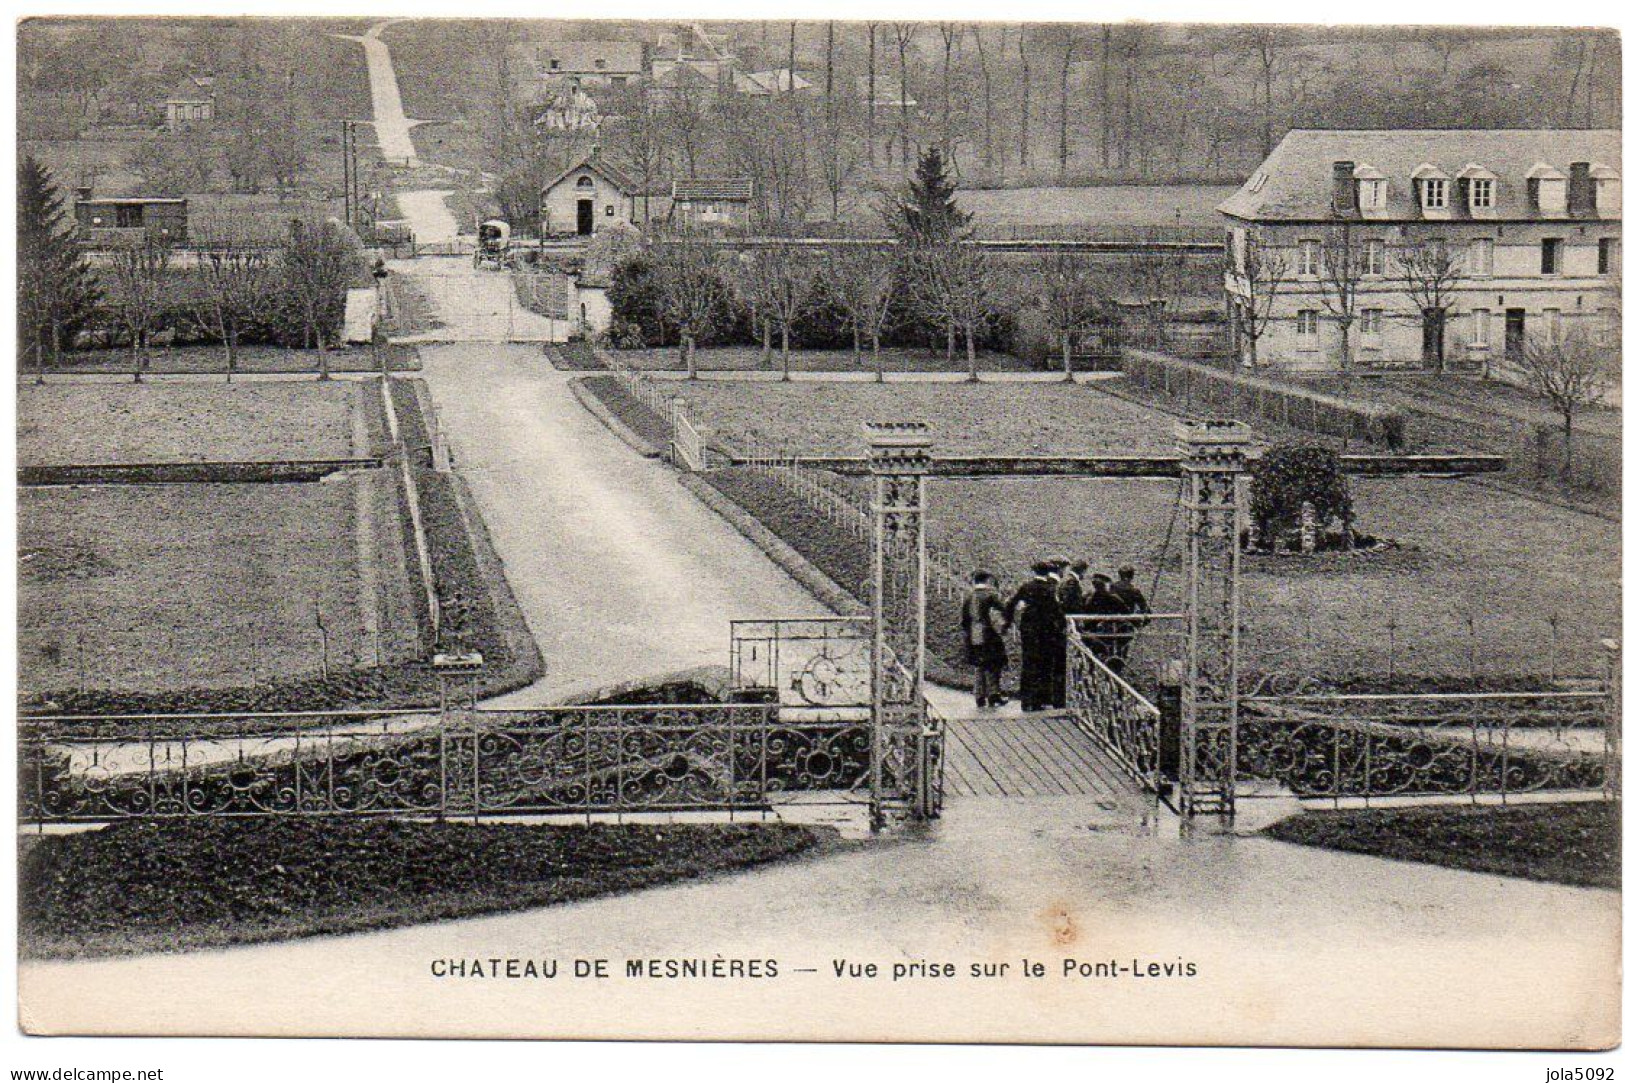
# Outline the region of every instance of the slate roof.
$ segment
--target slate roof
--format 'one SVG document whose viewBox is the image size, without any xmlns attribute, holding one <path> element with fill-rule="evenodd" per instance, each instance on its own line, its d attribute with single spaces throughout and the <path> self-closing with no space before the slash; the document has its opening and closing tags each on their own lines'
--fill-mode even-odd
<svg viewBox="0 0 1625 1083">
<path fill-rule="evenodd" d="M 1473 174 L 1472 165 L 1493 174 L 1498 179 L 1494 220 L 1528 220 L 1553 217 L 1540 214 L 1531 204 L 1527 180 L 1533 167 L 1544 164 L 1566 178 L 1571 162 L 1589 162 L 1594 173 L 1610 169 L 1617 178 L 1621 160 L 1619 131 L 1604 130 L 1296 130 L 1289 131 L 1244 185 L 1217 207 L 1221 213 L 1246 220 L 1330 221 L 1333 164 L 1342 160 L 1357 164 L 1356 176 L 1384 176 L 1389 180 L 1385 221 L 1423 220 L 1411 182 L 1418 168 L 1429 164 L 1449 178 Z M 1452 212 L 1446 219 L 1469 219 L 1452 196 Z"/>
<path fill-rule="evenodd" d="M 596 172 L 627 194 L 633 194 L 634 185 L 628 176 L 601 158 L 595 150 L 577 156 L 565 167 L 552 176 L 541 188 L 544 194 L 552 189 L 566 177 L 578 169 L 585 168 Z"/>
<path fill-rule="evenodd" d="M 636 41 L 568 41 L 552 43 L 524 43 L 515 47 L 522 60 L 533 66 L 533 73 L 539 77 L 551 73 L 561 75 L 638 75 L 644 70 L 644 44 Z M 556 69 L 551 63 L 555 60 L 559 61 Z"/>
<path fill-rule="evenodd" d="M 797 92 L 811 90 L 814 85 L 798 73 L 793 74 L 787 69 L 781 68 L 753 72 L 735 73 L 733 80 L 735 89 L 746 94 L 761 96 L 786 93 L 792 88 Z"/>
<path fill-rule="evenodd" d="M 677 200 L 703 200 L 748 202 L 753 196 L 753 184 L 751 178 L 713 178 L 697 177 L 673 180 L 672 199 Z"/>
</svg>

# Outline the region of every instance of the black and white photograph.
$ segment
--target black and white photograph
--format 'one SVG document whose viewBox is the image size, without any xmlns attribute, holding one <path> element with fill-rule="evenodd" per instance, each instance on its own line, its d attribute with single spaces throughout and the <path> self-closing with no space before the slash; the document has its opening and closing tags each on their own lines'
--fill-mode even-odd
<svg viewBox="0 0 1625 1083">
<path fill-rule="evenodd" d="M 753 19 L 674 9 L 634 20 L 560 7 L 486 18 L 450 5 L 392 15 L 19 14 L 15 28 L 15 538 L 16 1028 L 30 1036 L 289 1037 L 1545 1050 L 1517 1078 L 1576 1079 L 1621 1041 L 1621 46 L 1617 28 L 1313 22 L 1054 21 L 1104 13 L 1016 8 L 863 22 L 808 6 Z M 75 1047 L 17 1038 L 13 1066 L 91 1064 Z M 165 1043 L 144 1043 L 119 1068 L 165 1064 Z M 1540 7 L 1480 16 L 1539 23 Z"/>
</svg>

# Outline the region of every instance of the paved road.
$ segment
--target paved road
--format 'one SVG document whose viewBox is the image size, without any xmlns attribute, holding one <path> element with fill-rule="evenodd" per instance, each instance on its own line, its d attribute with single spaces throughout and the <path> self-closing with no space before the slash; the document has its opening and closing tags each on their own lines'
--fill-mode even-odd
<svg viewBox="0 0 1625 1083">
<path fill-rule="evenodd" d="M 374 110 L 374 124 L 381 156 L 388 161 L 410 164 L 417 156 L 410 132 L 412 122 L 406 118 L 389 48 L 379 36 L 383 30 L 399 20 L 387 20 L 369 28 L 363 36 L 335 35 L 360 43 L 365 52 Z"/>
<path fill-rule="evenodd" d="M 669 466 L 639 457 L 585 410 L 536 347 L 457 345 L 422 348 L 424 374 L 438 405 L 462 475 L 468 477 L 512 583 L 547 659 L 548 677 L 510 700 L 516 703 L 559 701 L 583 690 L 702 664 L 727 664 L 729 619 L 820 615 L 826 611 L 756 548 L 679 485 Z"/>
</svg>

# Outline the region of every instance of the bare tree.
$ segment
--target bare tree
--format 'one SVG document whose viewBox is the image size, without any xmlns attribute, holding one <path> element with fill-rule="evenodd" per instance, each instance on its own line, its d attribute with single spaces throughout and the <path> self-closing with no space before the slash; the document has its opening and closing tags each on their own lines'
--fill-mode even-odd
<svg viewBox="0 0 1625 1083">
<path fill-rule="evenodd" d="M 193 304 L 193 317 L 201 328 L 224 345 L 226 352 L 226 380 L 232 381 L 238 365 L 240 336 L 243 329 L 258 313 L 266 298 L 270 259 L 265 246 L 235 230 L 227 230 L 197 239 L 199 250 L 196 278 L 201 288 Z"/>
<path fill-rule="evenodd" d="M 1339 365 L 1346 381 L 1352 366 L 1350 343 L 1351 329 L 1359 318 L 1362 268 L 1359 249 L 1349 224 L 1329 228 L 1319 243 L 1318 268 L 1301 268 L 1317 275 L 1317 286 L 1322 307 L 1339 331 Z"/>
<path fill-rule="evenodd" d="M 296 304 L 306 348 L 314 347 L 318 352 L 319 379 L 331 379 L 328 355 L 331 331 L 341 321 L 347 288 L 357 275 L 359 255 L 340 228 L 330 221 L 308 224 L 295 221 L 281 250 L 280 268 Z"/>
<path fill-rule="evenodd" d="M 777 327 L 779 333 L 783 381 L 791 380 L 790 353 L 793 325 L 806 309 L 812 297 L 814 284 L 814 273 L 805 249 L 793 243 L 778 241 L 741 254 L 740 259 L 755 264 L 749 279 L 761 293 L 759 303 Z"/>
<path fill-rule="evenodd" d="M 1231 47 L 1250 54 L 1258 67 L 1257 84 L 1262 96 L 1259 124 L 1260 158 L 1267 157 L 1274 146 L 1274 95 L 1276 83 L 1284 58 L 1284 52 L 1292 42 L 1292 31 L 1285 27 L 1261 24 L 1234 28 L 1226 33 L 1226 37 Z"/>
<path fill-rule="evenodd" d="M 839 315 L 842 324 L 852 335 L 854 355 L 860 356 L 865 342 L 872 348 L 875 382 L 884 382 L 884 370 L 880 345 L 880 335 L 889 314 L 897 283 L 895 254 L 878 245 L 861 245 L 843 249 L 830 248 L 824 269 L 823 293 Z"/>
<path fill-rule="evenodd" d="M 1595 341 L 1580 330 L 1548 338 L 1537 336 L 1526 340 L 1522 349 L 1507 359 L 1510 366 L 1562 419 L 1564 443 L 1563 478 L 1568 478 L 1572 472 L 1575 417 L 1581 409 L 1602 402 L 1618 379 L 1619 342 L 1616 335 L 1612 341 Z"/>
<path fill-rule="evenodd" d="M 943 46 L 942 79 L 939 124 L 939 143 L 947 152 L 954 146 L 954 132 L 952 124 L 953 110 L 953 68 L 954 52 L 962 36 L 962 28 L 954 22 L 938 22 L 938 30 Z"/>
<path fill-rule="evenodd" d="M 911 162 L 914 151 L 909 110 L 908 51 L 918 31 L 918 23 L 894 22 L 890 24 L 898 58 L 899 70 L 899 117 L 904 167 Z"/>
<path fill-rule="evenodd" d="M 843 196 L 857 177 L 861 164 L 862 151 L 858 145 L 857 136 L 837 103 L 831 100 L 826 109 L 820 140 L 821 145 L 816 170 L 829 200 L 829 213 L 831 222 L 839 221 L 843 207 Z"/>
<path fill-rule="evenodd" d="M 687 376 L 691 381 L 698 378 L 695 350 L 698 339 L 711 331 L 727 309 L 727 289 L 719 257 L 713 246 L 681 238 L 655 245 L 651 254 L 650 266 L 659 295 L 664 319 L 676 330 Z"/>
<path fill-rule="evenodd" d="M 1073 340 L 1083 328 L 1101 317 L 1103 307 L 1086 263 L 1079 252 L 1058 251 L 1043 256 L 1037 269 L 1038 301 L 1050 328 L 1058 336 L 1066 382 L 1074 382 L 1073 355 Z"/>
<path fill-rule="evenodd" d="M 1405 247 L 1398 253 L 1395 261 L 1400 273 L 1403 290 L 1417 310 L 1423 330 L 1425 360 L 1432 362 L 1441 374 L 1445 367 L 1445 333 L 1449 320 L 1454 317 L 1456 304 L 1464 272 L 1458 253 L 1451 250 L 1444 241 L 1435 239 Z"/>
<path fill-rule="evenodd" d="M 877 58 L 877 40 L 878 22 L 867 22 L 867 34 L 866 141 L 868 162 L 871 167 L 875 164 L 875 148 L 877 115 L 876 98 Z"/>
<path fill-rule="evenodd" d="M 1020 63 L 1020 97 L 1018 161 L 1023 168 L 1029 164 L 1030 143 L 1031 87 L 1031 62 L 1028 50 L 1028 25 L 1023 23 L 1019 30 L 1018 43 L 1018 52 Z"/>
<path fill-rule="evenodd" d="M 1099 110 L 1101 127 L 1099 146 L 1100 165 L 1104 168 L 1110 167 L 1110 152 L 1112 140 L 1112 106 L 1111 83 L 1112 43 L 1112 28 L 1110 24 L 1101 24 L 1101 50 L 1099 80 Z"/>
<path fill-rule="evenodd" d="M 1258 343 L 1267 332 L 1281 284 L 1286 280 L 1289 272 L 1287 257 L 1278 249 L 1271 249 L 1260 240 L 1249 235 L 1242 256 L 1241 263 L 1242 293 L 1232 295 L 1237 330 L 1243 336 L 1247 367 L 1256 367 L 1258 360 Z"/>
<path fill-rule="evenodd" d="M 120 323 L 130 340 L 133 381 L 139 384 L 150 360 L 150 337 L 159 323 L 165 298 L 171 251 L 169 243 L 151 233 L 114 253 L 108 269 L 114 293 L 118 299 L 117 308 Z"/>
<path fill-rule="evenodd" d="M 1079 41 L 1075 32 L 1069 28 L 1064 28 L 1059 73 L 1059 113 L 1058 154 L 1059 170 L 1064 175 L 1070 156 L 1069 144 L 1071 71 Z"/>
<path fill-rule="evenodd" d="M 961 335 L 966 346 L 968 382 L 979 382 L 975 338 L 997 312 L 995 285 L 991 269 L 984 253 L 967 239 L 920 247 L 910 253 L 910 288 L 919 311 L 943 330 L 951 345 L 956 334 Z"/>
<path fill-rule="evenodd" d="M 993 168 L 999 156 L 997 152 L 1000 144 L 994 117 L 993 90 L 993 79 L 984 37 L 984 30 L 979 24 L 972 27 L 975 40 L 982 87 L 983 122 L 982 143 L 982 160 L 985 167 Z M 998 31 L 998 58 L 1002 61 L 1008 32 L 1006 28 L 1001 26 Z"/>
</svg>

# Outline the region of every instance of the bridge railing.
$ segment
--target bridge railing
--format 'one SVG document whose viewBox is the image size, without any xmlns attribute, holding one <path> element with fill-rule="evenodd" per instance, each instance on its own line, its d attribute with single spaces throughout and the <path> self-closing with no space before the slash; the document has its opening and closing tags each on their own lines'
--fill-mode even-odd
<svg viewBox="0 0 1625 1083">
<path fill-rule="evenodd" d="M 1238 781 L 1270 782 L 1305 800 L 1356 801 L 1453 797 L 1503 802 L 1515 796 L 1541 794 L 1618 796 L 1620 790 L 1618 701 L 1606 690 L 1425 694 L 1335 694 L 1243 697 L 1238 735 Z"/>
<path fill-rule="evenodd" d="M 1108 753 L 1148 792 L 1161 795 L 1165 782 L 1171 782 L 1177 774 L 1177 744 L 1165 746 L 1165 737 L 1177 742 L 1177 730 L 1165 735 L 1162 714 L 1157 707 L 1117 672 L 1115 656 L 1102 657 L 1095 650 L 1102 649 L 1098 641 L 1085 638 L 1074 625 L 1067 635 L 1067 709 L 1078 723 L 1097 738 Z"/>
</svg>

